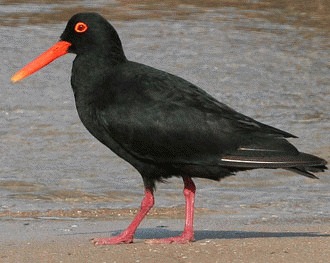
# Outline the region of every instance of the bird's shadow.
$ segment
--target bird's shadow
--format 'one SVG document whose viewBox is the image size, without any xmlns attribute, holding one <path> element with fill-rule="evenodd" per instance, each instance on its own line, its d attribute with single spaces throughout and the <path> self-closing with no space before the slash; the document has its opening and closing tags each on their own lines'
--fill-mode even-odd
<svg viewBox="0 0 330 263">
<path fill-rule="evenodd" d="M 252 231 L 224 231 L 202 230 L 195 230 L 195 241 L 218 239 L 237 239 L 260 238 L 276 238 L 299 237 L 330 237 L 330 234 L 324 234 L 316 232 L 274 232 Z M 147 239 L 164 238 L 178 236 L 182 233 L 179 231 L 167 230 L 164 226 L 160 228 L 142 228 L 137 230 L 135 234 L 135 239 Z M 119 230 L 117 231 L 105 232 L 73 233 L 68 235 L 87 235 L 85 234 L 92 235 L 105 236 L 107 237 L 114 236 L 119 234 L 124 230 Z"/>
<path fill-rule="evenodd" d="M 206 239 L 234 239 L 257 238 L 272 238 L 295 237 L 330 237 L 330 234 L 325 234 L 314 232 L 273 232 L 251 231 L 223 231 L 201 230 L 197 230 L 195 233 L 195 241 L 205 240 Z M 136 232 L 135 238 L 142 239 L 159 238 L 163 238 L 180 235 L 182 233 L 179 231 L 174 231 L 166 229 L 144 228 L 140 229 Z"/>
</svg>

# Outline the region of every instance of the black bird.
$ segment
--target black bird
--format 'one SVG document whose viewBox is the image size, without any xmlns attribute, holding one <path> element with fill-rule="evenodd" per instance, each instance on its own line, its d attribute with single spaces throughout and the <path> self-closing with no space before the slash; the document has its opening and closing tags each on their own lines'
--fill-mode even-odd
<svg viewBox="0 0 330 263">
<path fill-rule="evenodd" d="M 113 244 L 133 242 L 134 233 L 142 220 L 154 204 L 153 192 L 157 181 L 163 181 L 173 176 L 183 177 L 186 206 L 186 218 L 183 234 L 177 237 L 151 240 L 152 243 L 182 243 L 194 241 L 193 225 L 195 186 L 191 178 L 196 177 L 217 180 L 241 171 L 258 168 L 283 168 L 311 178 L 318 178 L 311 173 L 327 170 L 325 160 L 312 155 L 300 152 L 285 139 L 296 136 L 261 123 L 236 111 L 220 102 L 195 85 L 179 77 L 136 62 L 129 61 L 125 56 L 120 39 L 115 29 L 105 18 L 95 13 L 78 13 L 70 19 L 59 41 L 52 47 L 26 66 L 12 77 L 12 81 L 16 82 L 31 74 L 67 52 L 76 54 L 73 64 L 71 82 L 77 109 L 80 119 L 89 132 L 119 156 L 133 165 L 142 176 L 145 188 L 145 195 L 141 204 L 141 209 L 126 230 L 114 237 L 93 239 L 94 244 Z"/>
</svg>

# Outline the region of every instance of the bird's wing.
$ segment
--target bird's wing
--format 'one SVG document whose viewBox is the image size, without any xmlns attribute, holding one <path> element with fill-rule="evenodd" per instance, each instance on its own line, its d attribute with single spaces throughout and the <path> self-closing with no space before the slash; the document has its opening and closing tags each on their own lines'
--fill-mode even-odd
<svg viewBox="0 0 330 263">
<path fill-rule="evenodd" d="M 223 157 L 249 153 L 254 155 L 276 153 L 282 155 L 285 151 L 294 154 L 298 151 L 283 138 L 288 137 L 293 137 L 293 135 L 269 126 L 265 125 L 237 112 L 218 101 L 194 85 L 174 75 L 139 64 L 135 64 L 128 72 L 122 70 L 112 76 L 105 85 L 110 89 L 103 89 L 104 104 L 101 97 L 98 118 L 109 134 L 117 143 L 136 158 L 149 160 L 162 163 L 170 162 L 179 163 L 203 163 L 215 165 L 220 163 Z M 250 151 L 245 150 L 249 148 L 257 148 Z"/>
</svg>

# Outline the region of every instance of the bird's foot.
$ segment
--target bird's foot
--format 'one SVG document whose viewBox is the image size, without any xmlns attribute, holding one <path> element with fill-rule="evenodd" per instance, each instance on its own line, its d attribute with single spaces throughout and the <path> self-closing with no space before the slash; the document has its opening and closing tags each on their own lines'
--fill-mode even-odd
<svg viewBox="0 0 330 263">
<path fill-rule="evenodd" d="M 125 235 L 121 234 L 120 235 L 109 238 L 95 238 L 90 241 L 95 245 L 109 245 L 124 244 L 133 243 L 133 236 L 129 235 Z"/>
<path fill-rule="evenodd" d="M 180 244 L 184 244 L 195 241 L 194 240 L 194 235 L 192 234 L 185 233 L 180 236 L 165 238 L 158 239 L 154 239 L 146 240 L 145 243 L 150 244 L 173 244 L 171 243 Z"/>
</svg>

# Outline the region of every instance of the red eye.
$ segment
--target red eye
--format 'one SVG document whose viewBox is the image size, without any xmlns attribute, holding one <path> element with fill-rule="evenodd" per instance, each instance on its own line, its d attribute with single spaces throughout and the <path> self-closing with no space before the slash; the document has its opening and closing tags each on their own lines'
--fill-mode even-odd
<svg viewBox="0 0 330 263">
<path fill-rule="evenodd" d="M 85 23 L 81 22 L 78 22 L 75 26 L 74 31 L 75 29 L 75 32 L 79 33 L 83 33 L 87 31 L 88 27 Z"/>
</svg>

